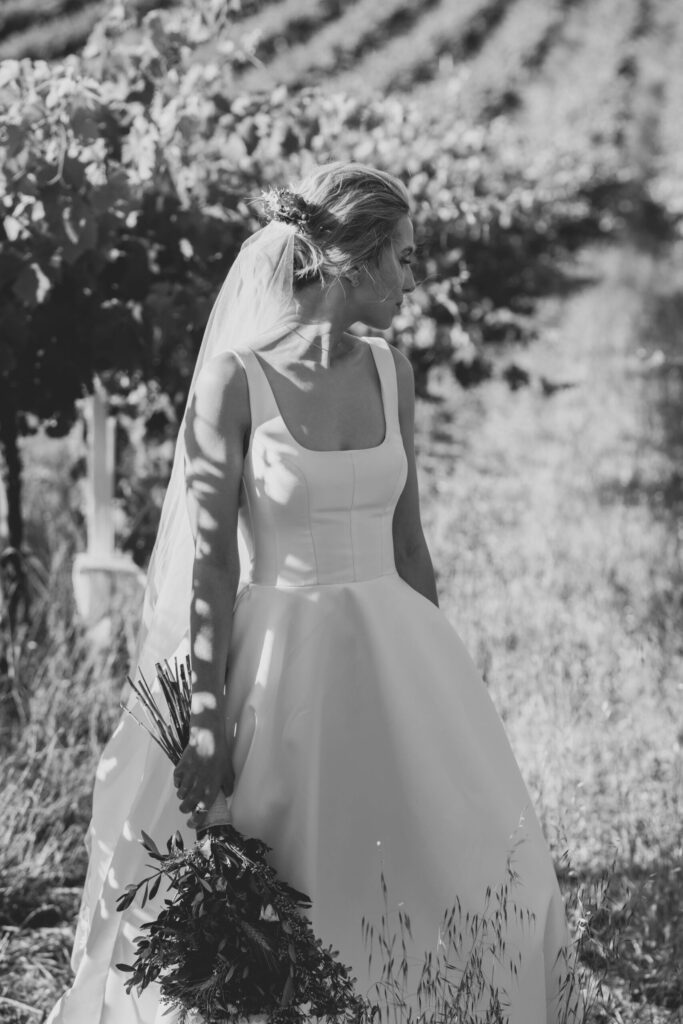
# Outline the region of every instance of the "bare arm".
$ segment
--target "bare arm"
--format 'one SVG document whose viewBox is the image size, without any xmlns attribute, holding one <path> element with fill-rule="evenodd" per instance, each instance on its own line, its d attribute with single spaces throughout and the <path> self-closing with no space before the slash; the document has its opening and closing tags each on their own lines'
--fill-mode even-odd
<svg viewBox="0 0 683 1024">
<path fill-rule="evenodd" d="M 190 612 L 190 643 L 193 673 L 190 741 L 174 773 L 183 812 L 191 811 L 202 800 L 208 809 L 221 788 L 229 795 L 234 783 L 231 763 L 232 735 L 225 722 L 225 681 L 232 628 L 232 610 L 239 580 L 239 558 L 237 544 L 237 521 L 245 435 L 249 418 L 248 392 L 243 369 L 231 352 L 210 361 L 200 374 L 187 416 L 185 473 L 188 511 L 195 544 Z"/>
<path fill-rule="evenodd" d="M 402 579 L 438 607 L 438 597 L 433 567 L 424 535 L 421 521 L 414 447 L 414 412 L 415 402 L 414 375 L 411 363 L 400 351 L 392 347 L 397 373 L 399 416 L 400 427 L 408 464 L 406 484 L 396 506 L 393 521 L 394 554 L 397 570 Z"/>
</svg>

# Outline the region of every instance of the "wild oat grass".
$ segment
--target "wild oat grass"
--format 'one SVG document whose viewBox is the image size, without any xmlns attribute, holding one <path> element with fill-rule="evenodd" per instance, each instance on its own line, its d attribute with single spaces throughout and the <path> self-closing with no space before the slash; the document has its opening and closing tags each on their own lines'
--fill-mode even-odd
<svg viewBox="0 0 683 1024">
<path fill-rule="evenodd" d="M 383 869 L 379 875 L 384 907 L 377 924 L 363 920 L 363 937 L 370 969 L 375 961 L 375 983 L 369 997 L 373 1022 L 388 1024 L 507 1024 L 515 995 L 515 988 L 525 967 L 521 946 L 537 926 L 536 916 L 517 895 L 521 880 L 515 867 L 516 852 L 525 841 L 522 821 L 511 837 L 501 880 L 492 880 L 481 893 L 467 893 L 468 910 L 458 895 L 453 905 L 443 909 L 436 947 L 421 955 L 414 945 L 410 917 L 404 904 L 392 905 Z M 582 906 L 583 915 L 574 938 L 558 951 L 555 963 L 551 965 L 556 987 L 554 1010 L 558 1024 L 581 1024 L 589 1019 L 594 1008 L 608 1006 L 598 977 L 578 963 L 588 937 L 593 937 L 592 921 L 596 910 Z M 603 893 L 597 893 L 594 907 L 604 905 Z"/>
</svg>

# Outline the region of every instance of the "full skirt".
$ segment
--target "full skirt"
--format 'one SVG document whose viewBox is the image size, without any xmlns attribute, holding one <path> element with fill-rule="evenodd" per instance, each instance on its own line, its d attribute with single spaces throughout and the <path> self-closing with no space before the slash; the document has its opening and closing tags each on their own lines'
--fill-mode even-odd
<svg viewBox="0 0 683 1024">
<path fill-rule="evenodd" d="M 283 878 L 312 897 L 312 927 L 352 970 L 361 993 L 380 1003 L 404 1000 L 409 1007 L 435 1010 L 446 991 L 434 974 L 435 964 L 449 962 L 451 982 L 472 988 L 469 1019 L 483 1022 L 496 990 L 510 1024 L 558 1024 L 567 1008 L 567 992 L 559 996 L 568 963 L 566 916 L 549 851 L 501 722 L 483 682 L 457 634 L 440 610 L 393 573 L 366 581 L 287 588 L 249 583 L 236 598 L 228 671 L 228 721 L 237 723 L 234 759 L 236 782 L 231 805 L 232 821 L 242 833 L 260 838 L 272 848 L 270 860 Z M 126 884 L 143 876 L 147 859 L 138 837 L 143 828 L 161 845 L 178 827 L 188 843 L 193 839 L 178 808 L 170 763 L 134 722 L 124 716 L 103 754 L 98 771 L 88 841 L 90 860 L 73 953 L 74 984 L 54 1009 L 47 1024 L 157 1024 L 164 1012 L 154 985 L 139 996 L 125 994 L 125 976 L 113 966 L 134 956 L 133 941 L 142 922 L 159 913 L 156 902 L 118 914 L 114 902 Z M 431 954 L 432 986 L 418 988 Z"/>
</svg>

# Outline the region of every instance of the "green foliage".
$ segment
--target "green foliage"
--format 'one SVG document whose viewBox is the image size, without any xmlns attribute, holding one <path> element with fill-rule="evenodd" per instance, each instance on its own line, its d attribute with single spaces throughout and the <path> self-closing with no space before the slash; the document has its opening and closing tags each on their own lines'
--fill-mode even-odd
<svg viewBox="0 0 683 1024">
<path fill-rule="evenodd" d="M 444 123 L 404 100 L 366 101 L 308 91 L 292 97 L 282 90 L 249 97 L 235 88 L 231 57 L 242 52 L 233 27 L 191 8 L 182 12 L 154 12 L 145 18 L 143 36 L 129 36 L 136 18 L 113 14 L 95 33 L 84 57 L 49 66 L 39 61 L 5 61 L 0 79 L 3 228 L 0 244 L 2 314 L 8 324 L 2 360 L 22 381 L 32 376 L 33 402 L 19 401 L 19 408 L 63 429 L 73 411 L 73 398 L 87 388 L 94 372 L 171 376 L 168 386 L 180 398 L 210 299 L 243 237 L 257 224 L 245 199 L 269 182 L 277 184 L 332 156 L 363 160 L 391 168 L 409 182 L 427 260 L 419 310 L 437 323 L 455 323 L 459 306 L 466 325 L 481 319 L 481 300 L 491 289 L 493 260 L 501 279 L 501 253 L 513 261 L 530 243 L 551 244 L 565 222 L 587 217 L 587 207 L 578 192 L 595 170 L 588 163 L 576 169 L 568 195 L 566 167 L 560 184 L 544 172 L 542 184 L 522 168 L 497 164 L 485 130 Z M 509 284 L 488 297 L 497 306 L 515 288 Z M 221 33 L 220 56 L 213 40 Z"/>
<path fill-rule="evenodd" d="M 54 435 L 67 431 L 76 417 L 76 401 L 91 389 L 94 375 L 123 398 L 142 383 L 159 385 L 177 414 L 183 406 L 190 373 L 214 295 L 242 241 L 259 223 L 249 201 L 263 187 L 292 180 L 318 162 L 334 159 L 359 160 L 391 169 L 410 185 L 422 254 L 421 285 L 411 305 L 395 323 L 390 338 L 413 353 L 420 387 L 426 361 L 472 361 L 472 344 L 523 334 L 524 304 L 535 287 L 535 263 L 565 242 L 571 229 L 600 230 L 585 188 L 597 175 L 592 162 L 559 160 L 533 171 L 496 152 L 488 128 L 475 128 L 404 99 L 362 99 L 312 90 L 243 94 L 235 70 L 254 44 L 243 43 L 227 9 L 198 3 L 173 11 L 156 10 L 140 18 L 136 2 L 115 8 L 95 30 L 83 55 L 49 66 L 43 60 L 6 60 L 0 72 L 0 215 L 0 443 L 10 463 L 17 436 L 43 424 Z M 9 473 L 10 503 L 17 506 L 18 470 Z M 482 376 L 465 372 L 460 379 L 467 383 Z"/>
<path fill-rule="evenodd" d="M 44 61 L 6 60 L 0 69 L 0 309 L 4 329 L 0 341 L 0 442 L 6 462 L 16 461 L 16 438 L 43 423 L 51 434 L 63 434 L 74 421 L 77 400 L 90 391 L 95 374 L 122 400 L 142 385 L 159 387 L 177 414 L 183 409 L 194 360 L 212 300 L 243 239 L 259 225 L 251 200 L 264 188 L 292 181 L 318 163 L 331 159 L 361 160 L 396 172 L 409 187 L 422 259 L 416 268 L 420 286 L 388 335 L 414 358 L 418 390 L 424 390 L 427 371 L 434 362 L 450 362 L 465 385 L 488 376 L 492 367 L 480 354 L 481 343 L 527 337 L 530 297 L 547 286 L 548 262 L 566 246 L 603 231 L 604 221 L 593 201 L 595 183 L 612 181 L 618 161 L 601 154 L 599 163 L 584 154 L 551 153 L 531 164 L 505 147 L 491 126 L 472 127 L 443 108 L 412 103 L 409 98 L 362 98 L 308 88 L 290 95 L 285 88 L 251 94 L 241 90 L 239 68 L 251 57 L 256 40 L 241 33 L 226 5 L 194 2 L 181 9 L 141 14 L 137 1 L 114 6 L 94 31 L 83 54 L 48 66 Z M 19 472 L 9 472 L 10 504 L 18 508 Z"/>
<path fill-rule="evenodd" d="M 239 217 L 230 218 L 225 197 L 219 209 L 200 209 L 207 197 L 199 188 L 191 202 L 172 140 L 193 131 L 191 82 L 178 89 L 178 30 L 165 32 L 151 18 L 149 47 L 121 46 L 105 69 L 106 35 L 93 44 L 89 68 L 75 56 L 52 68 L 42 61 L 5 61 L 0 68 L 0 152 L 3 170 L 0 174 L 0 316 L 4 325 L 0 343 L 0 441 L 7 463 L 12 525 L 18 522 L 20 476 L 16 465 L 16 436 L 35 430 L 41 422 L 54 435 L 68 431 L 76 415 L 76 401 L 91 389 L 94 375 L 99 374 L 112 392 L 124 394 L 144 379 L 162 379 L 164 391 L 182 407 L 191 368 L 213 294 L 244 233 Z M 115 24 L 122 37 L 129 24 L 125 19 Z M 12 542 L 20 547 L 20 530 L 14 526 Z"/>
<path fill-rule="evenodd" d="M 193 209 L 171 146 L 175 131 L 191 130 L 177 96 L 162 87 L 173 67 L 173 37 L 157 36 L 158 47 L 138 55 L 122 53 L 129 61 L 110 75 L 92 59 L 99 81 L 74 57 L 55 68 L 41 62 L 5 62 L 0 75 L 0 107 L 3 113 L 3 174 L 0 185 L 4 218 L 0 247 L 0 288 L 4 323 L 0 387 L 16 409 L 23 431 L 42 421 L 56 434 L 65 431 L 74 417 L 74 400 L 90 389 L 94 373 L 102 374 L 111 388 L 128 388 L 135 380 L 163 375 L 165 390 L 182 402 L 186 376 L 205 320 L 211 292 L 238 245 L 240 231 L 226 231 L 224 210 L 199 213 L 195 206 L 206 198 L 196 194 Z M 144 88 L 150 87 L 156 101 L 148 108 Z M 212 275 L 212 260 L 222 264 Z M 162 123 L 171 131 L 162 139 Z"/>
<path fill-rule="evenodd" d="M 143 834 L 143 842 L 150 857 L 160 865 L 149 877 L 128 886 L 118 902 L 118 910 L 125 910 L 142 890 L 144 903 L 155 898 L 163 881 L 166 894 L 163 909 L 136 940 L 136 963 L 116 965 L 129 974 L 126 991 L 142 990 L 150 983 L 159 982 L 162 1000 L 180 1011 L 182 1022 L 197 1014 L 206 1022 L 240 1021 L 250 1014 L 263 1014 L 274 1024 L 296 1024 L 313 1016 L 354 1021 L 362 1007 L 346 969 L 314 934 L 302 911 L 311 906 L 309 899 L 280 880 L 266 861 L 268 847 L 227 825 L 211 830 L 189 850 L 185 850 L 179 832 L 167 841 L 167 853 L 161 853 L 150 837 Z"/>
</svg>

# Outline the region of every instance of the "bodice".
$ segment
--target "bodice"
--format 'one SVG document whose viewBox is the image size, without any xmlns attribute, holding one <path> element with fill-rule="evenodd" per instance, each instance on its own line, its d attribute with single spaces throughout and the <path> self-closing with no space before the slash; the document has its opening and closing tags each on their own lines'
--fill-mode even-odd
<svg viewBox="0 0 683 1024">
<path fill-rule="evenodd" d="M 288 430 L 259 357 L 252 350 L 236 351 L 247 377 L 251 416 L 251 431 L 244 467 L 238 525 L 248 549 L 250 562 L 248 580 L 256 584 L 291 587 L 359 581 L 395 573 L 392 530 L 393 513 L 407 476 L 407 461 L 399 425 L 397 385 L 394 361 L 388 342 L 381 338 L 368 337 L 380 381 L 386 431 L 382 443 L 372 448 L 317 451 L 302 446 Z"/>
</svg>

